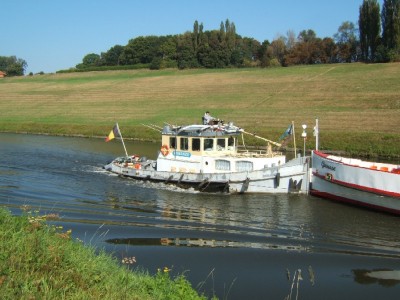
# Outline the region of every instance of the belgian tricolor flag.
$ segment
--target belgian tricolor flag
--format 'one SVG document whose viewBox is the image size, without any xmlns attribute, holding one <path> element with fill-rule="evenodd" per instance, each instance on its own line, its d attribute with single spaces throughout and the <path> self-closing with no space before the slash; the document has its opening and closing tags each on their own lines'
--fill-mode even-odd
<svg viewBox="0 0 400 300">
<path fill-rule="evenodd" d="M 107 142 L 115 138 L 115 137 L 119 137 L 121 136 L 120 133 L 119 129 L 118 124 L 115 124 L 112 130 L 108 136 L 106 137 L 105 141 Z"/>
</svg>

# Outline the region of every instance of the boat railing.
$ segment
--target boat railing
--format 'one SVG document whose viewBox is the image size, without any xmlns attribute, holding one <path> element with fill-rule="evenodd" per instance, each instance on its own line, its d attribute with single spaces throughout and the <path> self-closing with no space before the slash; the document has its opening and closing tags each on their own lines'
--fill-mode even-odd
<svg viewBox="0 0 400 300">
<path fill-rule="evenodd" d="M 400 173 L 400 166 L 388 163 L 382 163 L 376 162 L 364 161 L 360 159 L 343 157 L 333 156 L 335 155 L 331 155 L 327 157 L 333 160 L 347 165 L 369 169 L 379 171 L 385 172 Z"/>
<path fill-rule="evenodd" d="M 282 152 L 278 152 L 276 151 L 272 152 L 265 150 L 238 150 L 237 152 L 237 156 L 246 157 L 269 157 L 280 156 L 284 154 Z"/>
</svg>

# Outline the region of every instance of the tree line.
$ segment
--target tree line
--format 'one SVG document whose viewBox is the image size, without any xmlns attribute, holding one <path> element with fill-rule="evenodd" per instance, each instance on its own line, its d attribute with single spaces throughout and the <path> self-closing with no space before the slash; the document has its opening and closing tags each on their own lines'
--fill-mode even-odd
<svg viewBox="0 0 400 300">
<path fill-rule="evenodd" d="M 333 37 L 319 38 L 313 29 L 303 30 L 296 36 L 295 32 L 290 30 L 284 35 L 277 36 L 272 42 L 267 40 L 260 42 L 250 37 L 243 37 L 237 34 L 235 24 L 228 19 L 220 24 L 220 28 L 215 30 L 204 30 L 204 26 L 196 20 L 193 25 L 193 30 L 178 35 L 156 36 L 141 36 L 130 40 L 126 46 L 116 45 L 101 54 L 91 53 L 84 56 L 81 63 L 67 71 L 76 71 L 141 68 L 159 69 L 168 68 L 215 68 L 238 67 L 262 67 L 285 66 L 308 64 L 318 64 L 364 62 L 383 62 L 400 61 L 400 0 L 384 0 L 382 10 L 377 0 L 364 0 L 359 8 L 359 19 L 357 25 L 348 21 L 342 23 Z M 6 71 L 9 76 L 22 75 L 27 65 L 26 61 L 13 57 L 0 57 L 0 70 Z"/>
<path fill-rule="evenodd" d="M 297 35 L 292 31 L 288 31 L 286 35 L 279 36 L 271 42 L 266 40 L 261 43 L 253 38 L 237 35 L 235 24 L 228 19 L 220 24 L 220 29 L 205 31 L 202 23 L 195 20 L 192 31 L 177 35 L 161 36 L 142 36 L 130 40 L 126 46 L 116 45 L 106 52 L 99 54 L 92 53 L 85 56 L 80 64 L 75 67 L 79 70 L 83 70 L 94 67 L 129 66 L 133 65 L 158 69 L 170 67 L 176 67 L 181 69 L 192 68 L 258 67 L 285 66 L 304 64 L 367 62 L 381 62 L 400 61 L 400 0 L 384 0 L 382 11 L 377 0 L 364 0 L 359 9 L 358 29 L 354 23 L 347 21 L 342 23 L 334 37 L 319 38 L 312 29 L 304 30 Z"/>
</svg>

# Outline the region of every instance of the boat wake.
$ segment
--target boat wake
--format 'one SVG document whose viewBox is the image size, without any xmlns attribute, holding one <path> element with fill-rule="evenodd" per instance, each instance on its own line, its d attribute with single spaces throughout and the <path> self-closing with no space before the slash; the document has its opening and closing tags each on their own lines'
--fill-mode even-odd
<svg viewBox="0 0 400 300">
<path fill-rule="evenodd" d="M 92 173 L 106 174 L 114 177 L 118 176 L 117 174 L 106 171 L 103 167 L 96 166 L 90 165 L 86 165 L 88 166 L 83 166 L 82 170 L 83 172 Z"/>
<path fill-rule="evenodd" d="M 156 183 L 158 182 L 143 181 L 131 180 L 124 178 L 121 179 L 126 180 L 126 183 L 129 185 L 139 186 L 143 188 L 152 189 L 163 190 L 167 191 L 183 193 L 192 194 L 197 194 L 201 193 L 200 191 L 196 190 L 193 188 L 182 188 L 172 184 L 167 184 L 162 182 Z"/>
<path fill-rule="evenodd" d="M 142 181 L 134 180 L 127 178 L 121 178 L 121 180 L 124 180 L 125 184 L 132 186 L 137 186 L 142 188 L 153 189 L 163 190 L 182 193 L 193 194 L 197 194 L 201 192 L 192 188 L 182 188 L 178 186 L 171 184 L 161 183 L 146 181 Z M 90 173 L 103 174 L 107 176 L 114 177 L 122 177 L 115 173 L 110 172 L 101 167 L 95 166 L 86 166 L 82 169 L 86 172 Z"/>
</svg>

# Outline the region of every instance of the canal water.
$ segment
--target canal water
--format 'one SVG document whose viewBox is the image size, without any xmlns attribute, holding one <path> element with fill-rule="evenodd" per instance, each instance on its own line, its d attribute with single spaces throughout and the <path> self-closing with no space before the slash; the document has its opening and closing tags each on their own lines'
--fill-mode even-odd
<svg viewBox="0 0 400 300">
<path fill-rule="evenodd" d="M 299 195 L 240 195 L 204 194 L 189 190 L 180 190 L 169 185 L 139 182 L 107 173 L 101 167 L 116 156 L 123 155 L 123 146 L 116 140 L 106 143 L 101 139 L 58 137 L 2 133 L 0 137 L 0 204 L 16 214 L 22 214 L 21 207 L 26 206 L 43 214 L 54 213 L 60 216 L 59 224 L 72 231 L 72 236 L 100 249 L 104 249 L 121 260 L 127 257 L 136 257 L 136 263 L 131 268 L 147 269 L 152 275 L 160 268 L 169 267 L 174 275 L 184 273 L 195 289 L 208 296 L 216 295 L 221 299 L 283 299 L 288 296 L 300 299 L 395 299 L 400 294 L 400 246 L 399 217 L 353 207 L 309 196 Z M 128 152 L 154 158 L 161 145 L 154 143 L 126 142 Z"/>
</svg>

